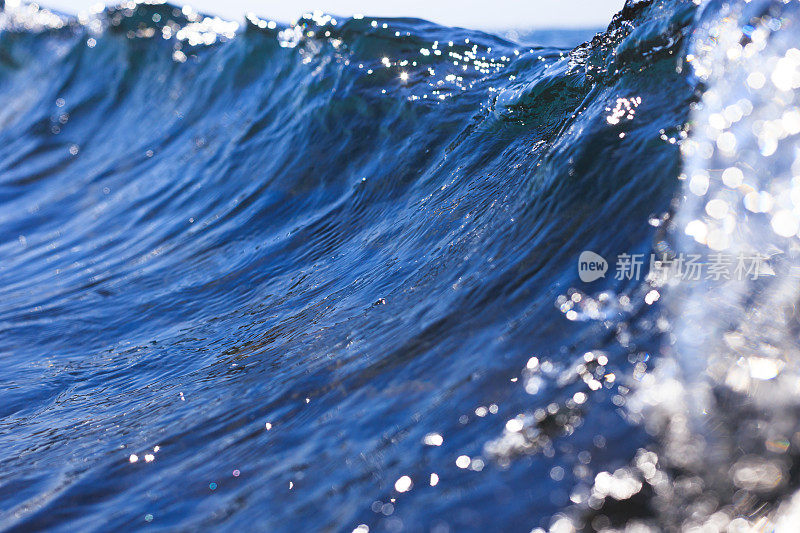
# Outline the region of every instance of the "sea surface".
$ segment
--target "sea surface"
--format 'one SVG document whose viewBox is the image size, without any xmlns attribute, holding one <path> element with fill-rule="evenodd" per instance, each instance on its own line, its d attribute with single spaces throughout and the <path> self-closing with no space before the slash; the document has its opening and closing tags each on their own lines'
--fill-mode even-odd
<svg viewBox="0 0 800 533">
<path fill-rule="evenodd" d="M 793 497 L 800 475 L 800 352 L 798 347 L 800 287 L 800 2 L 792 0 L 630 0 L 605 30 L 509 32 L 504 37 L 407 18 L 344 18 L 312 12 L 290 26 L 254 16 L 229 22 L 171 4 L 129 3 L 75 18 L 7 0 L 0 14 L 0 531 L 221 530 L 248 531 L 589 531 L 619 528 L 790 531 L 800 507 Z M 703 265 L 757 254 L 766 258 L 760 276 L 656 276 L 653 269 L 693 253 Z M 582 280 L 578 258 L 589 250 L 607 262 L 602 278 Z M 643 257 L 640 272 L 620 270 L 619 257 Z"/>
</svg>

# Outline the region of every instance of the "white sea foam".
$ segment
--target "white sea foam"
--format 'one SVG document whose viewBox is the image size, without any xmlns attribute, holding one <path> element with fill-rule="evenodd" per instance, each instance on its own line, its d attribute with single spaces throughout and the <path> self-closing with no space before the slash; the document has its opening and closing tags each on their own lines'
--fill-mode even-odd
<svg viewBox="0 0 800 533">
<path fill-rule="evenodd" d="M 692 132 L 682 147 L 685 189 L 674 219 L 673 240 L 678 252 L 725 255 L 734 262 L 741 254 L 763 254 L 775 275 L 764 278 L 709 279 L 666 287 L 664 300 L 672 321 L 672 342 L 664 349 L 668 355 L 628 403 L 628 408 L 643 418 L 660 437 L 662 461 L 701 491 L 674 491 L 670 512 L 683 521 L 683 527 L 702 526 L 715 530 L 731 527 L 776 527 L 798 510 L 789 473 L 797 458 L 800 397 L 800 348 L 798 344 L 796 306 L 800 297 L 800 250 L 797 236 L 800 217 L 800 139 L 796 110 L 800 100 L 800 51 L 797 47 L 800 12 L 797 2 L 769 2 L 707 3 L 687 60 L 705 91 L 692 114 Z M 707 177 L 707 187 L 693 188 L 693 175 Z M 791 498 L 775 512 L 773 505 L 784 497 Z"/>
</svg>

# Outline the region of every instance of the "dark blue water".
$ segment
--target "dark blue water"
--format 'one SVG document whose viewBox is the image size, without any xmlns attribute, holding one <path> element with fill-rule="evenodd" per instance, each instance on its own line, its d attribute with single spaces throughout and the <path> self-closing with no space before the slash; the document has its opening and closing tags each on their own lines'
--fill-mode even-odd
<svg viewBox="0 0 800 533">
<path fill-rule="evenodd" d="M 483 33 L 408 19 L 306 17 L 291 27 L 253 18 L 238 27 L 165 4 L 123 6 L 77 21 L 22 5 L 0 16 L 0 530 L 107 530 L 224 528 L 230 530 L 372 531 L 529 531 L 580 505 L 598 473 L 627 466 L 655 437 L 621 407 L 626 393 L 667 342 L 656 322 L 660 308 L 630 297 L 643 282 L 605 278 L 586 288 L 575 269 L 580 251 L 649 253 L 664 233 L 660 224 L 682 187 L 680 146 L 701 84 L 686 62 L 690 36 L 700 27 L 693 1 L 632 2 L 604 31 L 582 45 L 572 34 L 524 37 L 524 45 Z M 615 513 L 621 520 L 653 512 L 638 504 Z M 595 320 L 576 320 L 565 311 L 584 304 Z"/>
</svg>

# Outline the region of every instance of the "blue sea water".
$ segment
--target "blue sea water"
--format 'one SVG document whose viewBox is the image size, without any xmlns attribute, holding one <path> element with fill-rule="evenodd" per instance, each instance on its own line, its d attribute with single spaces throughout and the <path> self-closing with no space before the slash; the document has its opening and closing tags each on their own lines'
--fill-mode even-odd
<svg viewBox="0 0 800 533">
<path fill-rule="evenodd" d="M 660 298 L 656 282 L 607 276 L 589 285 L 579 280 L 576 260 L 585 249 L 605 257 L 678 248 L 670 221 L 695 218 L 682 203 L 688 168 L 700 168 L 686 147 L 701 123 L 697 110 L 734 94 L 730 90 L 703 104 L 714 79 L 694 69 L 702 52 L 720 41 L 719 20 L 783 36 L 798 19 L 796 7 L 782 2 L 737 3 L 654 0 L 629 4 L 595 37 L 567 32 L 531 33 L 518 41 L 414 19 L 342 18 L 316 13 L 288 26 L 253 17 L 238 25 L 168 4 L 125 4 L 79 19 L 53 14 L 34 5 L 5 6 L 0 23 L 0 530 L 77 531 L 207 528 L 280 531 L 527 531 L 554 526 L 593 529 L 643 522 L 662 529 L 725 511 L 728 521 L 774 510 L 793 483 L 787 473 L 769 498 L 731 472 L 733 489 L 674 457 L 675 445 L 652 411 L 631 408 L 638 384 L 666 380 L 654 371 L 656 360 L 672 361 L 683 336 L 671 326 L 690 297 Z M 691 495 L 665 497 L 663 479 L 672 487 L 716 488 L 715 505 Z M 792 442 L 793 431 L 782 429 L 758 442 Z M 660 452 L 659 484 L 645 474 Z M 681 440 L 680 450 L 702 462 L 698 449 Z M 626 496 L 624 477 L 642 471 Z M 787 125 L 781 142 L 797 142 Z M 771 471 L 750 467 L 759 481 Z"/>
</svg>

